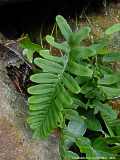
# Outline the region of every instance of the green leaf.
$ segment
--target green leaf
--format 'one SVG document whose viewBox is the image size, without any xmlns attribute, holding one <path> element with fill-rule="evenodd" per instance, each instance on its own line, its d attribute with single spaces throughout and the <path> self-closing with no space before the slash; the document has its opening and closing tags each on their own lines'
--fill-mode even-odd
<svg viewBox="0 0 120 160">
<path fill-rule="evenodd" d="M 78 105 L 79 103 L 79 107 L 84 108 L 86 111 L 88 106 L 83 102 L 81 101 L 83 100 L 77 99 L 76 100 Z"/>
<path fill-rule="evenodd" d="M 31 94 L 40 94 L 38 95 L 42 94 L 45 94 L 52 93 L 54 89 L 54 86 L 52 86 L 48 84 L 38 84 L 40 85 L 36 85 L 28 88 L 28 93 Z"/>
<path fill-rule="evenodd" d="M 68 91 L 67 93 L 66 87 L 65 89 L 61 84 L 57 89 L 57 94 L 59 94 L 59 98 L 61 102 L 67 106 L 71 106 L 73 104 L 73 100 L 70 95 Z"/>
<path fill-rule="evenodd" d="M 71 36 L 72 31 L 66 20 L 65 20 L 63 16 L 59 15 L 57 16 L 56 17 L 56 21 L 59 28 L 62 34 L 66 40 L 69 40 L 70 34 Z"/>
<path fill-rule="evenodd" d="M 76 47 L 75 49 L 75 47 L 71 49 L 70 53 L 71 57 L 72 57 L 76 60 L 79 58 L 85 59 L 89 59 L 88 58 L 96 55 L 96 51 L 94 49 L 87 47 Z"/>
<path fill-rule="evenodd" d="M 73 61 L 71 61 L 69 67 L 70 72 L 75 75 L 80 76 L 86 76 L 91 77 L 93 73 L 93 71 L 86 66 L 79 64 Z"/>
<path fill-rule="evenodd" d="M 23 56 L 27 57 L 28 60 L 31 64 L 33 61 L 33 56 L 34 50 L 31 50 L 26 48 L 26 49 L 23 50 Z"/>
<path fill-rule="evenodd" d="M 103 62 L 115 62 L 120 61 L 120 52 L 112 52 L 108 54 L 103 56 Z"/>
<path fill-rule="evenodd" d="M 63 57 L 53 56 L 51 55 L 49 50 L 42 50 L 39 52 L 40 56 L 41 56 L 46 59 L 48 60 L 62 64 L 64 64 L 64 57 L 62 56 Z"/>
<path fill-rule="evenodd" d="M 117 118 L 117 114 L 119 114 L 114 110 L 111 108 L 113 107 L 108 104 L 104 104 L 97 100 L 94 100 L 93 102 L 93 106 L 97 108 L 102 114 L 107 115 L 111 120 L 112 118 L 112 120 Z"/>
<path fill-rule="evenodd" d="M 120 74 L 105 74 L 103 78 L 98 80 L 98 84 L 103 85 L 110 85 L 116 83 L 120 81 Z"/>
<path fill-rule="evenodd" d="M 112 128 L 111 124 L 114 120 L 115 122 L 115 118 L 111 116 L 110 117 L 107 113 L 103 113 L 101 112 L 102 119 L 104 120 L 106 127 L 107 128 L 110 135 L 110 137 L 116 136 L 114 135 L 113 126 Z M 114 115 L 115 115 L 115 114 L 114 113 Z M 116 113 L 116 115 L 117 115 L 117 114 Z M 116 118 L 117 118 L 117 117 L 116 116 Z"/>
<path fill-rule="evenodd" d="M 36 73 L 38 74 L 33 74 L 30 78 L 31 81 L 38 83 L 44 83 L 42 84 L 47 83 L 48 83 L 48 87 L 50 83 L 54 83 L 53 84 L 58 81 L 58 75 L 56 75 L 52 73 Z"/>
<path fill-rule="evenodd" d="M 109 121 L 109 126 L 113 127 L 120 127 L 120 119 L 114 119 L 111 121 Z M 119 129 L 120 129 L 120 128 L 119 128 Z"/>
<path fill-rule="evenodd" d="M 116 23 L 118 24 L 115 24 L 108 28 L 105 32 L 106 35 L 110 35 L 116 32 L 119 32 L 120 30 L 120 23 Z"/>
<path fill-rule="evenodd" d="M 88 99 L 97 99 L 101 101 L 103 101 L 106 100 L 106 97 L 104 94 L 101 90 L 100 88 L 96 88 L 96 86 L 92 86 L 90 87 L 90 86 L 88 86 L 88 89 L 86 88 L 86 90 L 84 91 L 84 88 L 81 87 L 81 93 L 85 93 L 85 98 L 88 98 Z M 84 86 L 83 86 L 84 87 Z M 88 92 L 87 92 L 88 91 Z M 86 93 L 85 92 L 86 92 Z"/>
<path fill-rule="evenodd" d="M 117 121 L 116 119 L 117 123 L 116 125 L 116 123 L 112 125 L 115 126 L 114 129 L 115 134 L 116 136 L 120 136 L 120 120 Z M 119 122 L 118 123 L 118 121 L 119 121 Z"/>
<path fill-rule="evenodd" d="M 71 151 L 66 151 L 65 154 L 65 159 L 71 160 L 75 160 L 80 158 L 78 154 Z"/>
<path fill-rule="evenodd" d="M 116 110 L 113 110 L 111 106 L 107 104 L 104 104 L 96 100 L 94 100 L 93 103 L 94 107 L 96 107 L 95 110 L 100 111 L 102 118 L 104 121 L 110 135 L 110 136 L 114 136 L 114 134 L 111 127 L 111 123 L 117 119 L 118 114 Z"/>
<path fill-rule="evenodd" d="M 116 144 L 116 143 L 120 144 L 120 136 L 116 136 L 112 137 L 106 137 L 105 139 L 107 144 Z"/>
<path fill-rule="evenodd" d="M 120 146 L 118 145 L 119 146 L 114 146 L 110 149 L 113 151 L 111 152 L 117 154 L 119 156 L 115 156 L 120 159 L 119 152 L 120 154 Z"/>
<path fill-rule="evenodd" d="M 93 146 L 91 143 L 89 139 L 85 137 L 80 137 L 82 138 L 77 139 L 76 144 L 79 148 L 81 152 L 86 154 L 86 158 L 90 160 L 96 159 L 100 159 L 99 160 L 103 158 L 106 159 L 106 160 L 111 158 L 111 157 L 115 158 L 116 155 L 110 152 L 110 148 L 106 145 L 108 144 L 104 142 L 106 140 L 102 138 L 95 139 L 94 143 L 93 141 Z"/>
<path fill-rule="evenodd" d="M 87 39 L 91 30 L 91 28 L 89 27 L 84 27 L 82 28 L 77 32 L 72 33 L 69 39 L 69 44 L 72 46 L 78 46 L 82 40 L 86 39 L 86 37 Z"/>
<path fill-rule="evenodd" d="M 44 72 L 49 72 L 58 74 L 61 73 L 62 69 L 63 71 L 63 66 L 55 62 L 50 61 L 42 58 L 35 58 L 34 62 L 38 67 L 42 68 Z"/>
<path fill-rule="evenodd" d="M 90 79 L 89 77 L 82 76 L 78 76 L 75 78 L 79 85 L 82 85 L 88 82 Z"/>
<path fill-rule="evenodd" d="M 102 65 L 100 65 L 99 68 L 100 68 L 100 72 L 104 75 L 105 74 L 114 74 L 114 70 L 113 72 L 112 68 L 108 68 L 108 66 Z"/>
<path fill-rule="evenodd" d="M 91 93 L 94 88 L 95 90 L 95 85 L 91 82 L 87 83 L 86 83 L 82 85 L 81 89 L 81 93 L 84 94 L 88 94 L 90 92 Z"/>
<path fill-rule="evenodd" d="M 96 55 L 103 55 L 108 54 L 108 51 L 106 43 L 102 43 L 104 42 L 100 43 L 102 42 L 98 43 L 95 43 L 89 46 L 89 48 L 90 48 L 96 51 Z"/>
<path fill-rule="evenodd" d="M 69 74 L 68 73 L 64 73 L 64 77 L 63 78 L 65 87 L 67 87 L 72 93 L 76 93 L 76 94 L 80 93 L 81 90 L 76 80 Z"/>
<path fill-rule="evenodd" d="M 26 57 L 27 57 L 28 60 L 31 64 L 33 60 L 33 56 L 34 52 L 39 52 L 41 49 L 40 45 L 36 44 L 31 42 L 30 38 L 27 36 L 27 37 L 22 39 L 20 42 L 20 47 L 24 49 L 23 51 L 23 55 Z"/>
<path fill-rule="evenodd" d="M 116 97 L 119 97 L 120 95 L 120 89 L 116 88 L 108 87 L 103 86 L 99 86 L 107 97 L 107 99 L 112 99 Z"/>
<path fill-rule="evenodd" d="M 47 42 L 54 47 L 61 50 L 66 53 L 69 53 L 70 49 L 68 44 L 67 43 L 67 42 L 62 43 L 58 43 L 54 41 L 54 37 L 49 35 L 47 35 L 46 38 Z"/>
<path fill-rule="evenodd" d="M 106 142 L 106 138 L 98 137 L 98 139 L 97 137 L 93 143 L 93 147 L 96 151 L 98 156 L 99 154 L 100 157 L 104 157 L 106 159 L 107 158 L 114 157 L 116 156 L 112 153 L 114 152 L 110 152 L 111 150 L 111 149 Z"/>
<path fill-rule="evenodd" d="M 65 132 L 65 129 L 64 132 L 64 144 L 65 148 L 69 149 L 75 142 L 76 141 L 74 137 L 71 136 L 73 135 L 67 135 L 69 134 Z M 62 147 L 63 147 L 63 146 L 62 145 Z"/>
<path fill-rule="evenodd" d="M 91 144 L 91 143 L 90 139 L 86 137 L 80 136 L 81 137 L 77 138 L 76 143 L 78 147 L 83 146 L 90 146 Z"/>
<path fill-rule="evenodd" d="M 47 95 L 43 97 L 42 97 L 39 95 L 34 95 L 36 96 L 32 96 L 28 98 L 28 102 L 31 104 L 42 103 L 48 101 L 49 101 L 50 98 L 48 97 L 51 95 Z"/>
<path fill-rule="evenodd" d="M 98 119 L 93 115 L 89 116 L 89 114 L 86 120 L 85 119 L 87 127 L 87 128 L 93 131 L 102 131 L 102 127 Z M 94 126 L 94 127 L 93 128 L 93 126 Z"/>
<path fill-rule="evenodd" d="M 81 137 L 76 140 L 76 144 L 79 148 L 81 153 L 85 153 L 86 154 L 86 158 L 90 160 L 94 159 L 92 158 L 96 159 L 94 158 L 98 159 L 97 158 L 96 152 L 91 145 L 91 142 L 88 138 L 84 137 L 81 136 Z"/>
<path fill-rule="evenodd" d="M 68 124 L 67 131 L 73 135 L 73 136 L 77 138 L 84 135 L 86 131 L 87 127 L 86 129 L 86 125 L 83 118 L 79 117 L 79 119 L 73 120 L 71 120 Z"/>
<path fill-rule="evenodd" d="M 22 48 L 31 50 L 39 52 L 41 49 L 40 45 L 33 43 L 28 36 L 25 38 L 24 38 L 20 41 L 20 45 Z"/>
<path fill-rule="evenodd" d="M 70 109 L 64 109 L 66 119 L 70 120 L 74 120 L 79 119 L 79 114 L 76 110 Z"/>
<path fill-rule="evenodd" d="M 30 103 L 29 108 L 32 112 L 32 110 L 36 111 L 34 110 L 44 110 L 48 104 L 49 107 L 50 103 L 51 102 L 45 102 L 43 103 L 31 104 Z"/>
<path fill-rule="evenodd" d="M 87 105 L 80 100 L 79 97 L 77 98 L 73 98 L 73 103 L 71 107 L 73 109 L 77 109 L 79 107 L 86 109 L 87 109 Z"/>
<path fill-rule="evenodd" d="M 108 147 L 106 142 L 105 139 L 106 138 L 100 137 L 96 138 L 93 142 L 93 147 L 97 149 L 98 150 L 104 150 L 109 151 L 109 147 Z"/>
</svg>

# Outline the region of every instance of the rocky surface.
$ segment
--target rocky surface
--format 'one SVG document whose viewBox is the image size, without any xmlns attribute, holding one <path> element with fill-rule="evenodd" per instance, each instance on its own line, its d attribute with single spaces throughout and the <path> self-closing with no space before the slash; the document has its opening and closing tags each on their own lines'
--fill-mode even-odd
<svg viewBox="0 0 120 160">
<path fill-rule="evenodd" d="M 9 58 L 9 54 L 8 50 L 3 47 L 0 47 L 0 160 L 58 160 L 58 146 L 57 141 L 55 137 L 49 138 L 49 140 L 33 140 L 31 137 L 31 133 L 29 129 L 26 124 L 26 115 L 27 105 L 25 100 L 23 96 L 16 91 L 11 81 L 7 75 L 6 67 L 8 64 Z M 15 55 L 12 57 L 14 62 L 15 61 L 19 61 L 19 57 L 18 59 Z"/>
</svg>

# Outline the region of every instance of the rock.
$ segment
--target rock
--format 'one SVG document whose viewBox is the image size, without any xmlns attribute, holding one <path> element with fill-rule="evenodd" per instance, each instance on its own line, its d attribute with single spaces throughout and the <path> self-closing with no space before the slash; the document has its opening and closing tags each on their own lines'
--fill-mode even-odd
<svg viewBox="0 0 120 160">
<path fill-rule="evenodd" d="M 26 101 L 23 96 L 18 93 L 15 89 L 7 75 L 6 68 L 7 63 L 8 65 L 8 58 L 7 54 L 8 54 L 7 50 L 0 49 L 0 160 L 58 160 L 58 147 L 57 140 L 55 137 L 51 137 L 47 140 L 35 140 L 31 138 L 31 132 L 26 124 L 26 117 L 27 105 Z"/>
</svg>

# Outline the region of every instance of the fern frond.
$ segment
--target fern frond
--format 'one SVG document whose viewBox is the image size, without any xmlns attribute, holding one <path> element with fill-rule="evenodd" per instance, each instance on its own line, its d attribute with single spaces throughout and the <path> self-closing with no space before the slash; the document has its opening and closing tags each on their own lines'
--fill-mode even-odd
<svg viewBox="0 0 120 160">
<path fill-rule="evenodd" d="M 111 106 L 110 105 L 111 109 L 112 113 L 111 111 L 112 115 L 110 117 L 109 113 L 105 112 L 107 113 L 103 112 L 101 112 L 101 115 L 109 132 L 110 136 L 113 137 L 114 136 L 113 127 L 115 127 L 115 123 L 117 122 L 120 122 L 120 121 L 118 121 L 117 116 L 117 112 L 113 110 Z M 117 124 L 116 124 L 117 126 L 119 125 Z"/>
<path fill-rule="evenodd" d="M 65 72 L 66 71 L 67 63 L 67 59 L 65 56 L 61 57 L 56 57 L 51 55 L 48 50 L 42 50 L 40 53 L 41 58 L 35 58 L 34 62 L 37 66 L 41 68 L 43 72 L 35 74 L 30 77 L 31 81 L 35 82 L 37 84 L 28 88 L 28 92 L 32 95 L 28 100 L 30 113 L 29 114 L 28 122 L 31 128 L 35 131 L 34 134 L 35 137 L 44 137 L 48 136 L 53 129 L 58 127 L 58 124 L 63 122 L 63 117 L 62 113 L 64 108 L 66 108 L 66 106 L 71 106 L 73 103 L 73 99 L 71 95 L 71 93 L 78 93 L 80 92 L 80 88 L 78 84 L 74 78 L 72 76 Z"/>
</svg>

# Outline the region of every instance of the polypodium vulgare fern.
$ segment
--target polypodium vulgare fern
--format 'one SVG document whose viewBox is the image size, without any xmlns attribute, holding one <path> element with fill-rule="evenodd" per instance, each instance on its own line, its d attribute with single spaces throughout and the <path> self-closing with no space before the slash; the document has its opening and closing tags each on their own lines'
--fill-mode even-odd
<svg viewBox="0 0 120 160">
<path fill-rule="evenodd" d="M 58 15 L 56 19 L 57 24 L 64 38 L 65 42 L 56 42 L 53 36 L 47 35 L 46 40 L 51 46 L 59 50 L 62 56 L 53 56 L 50 49 L 42 49 L 37 46 L 37 49 L 34 44 L 29 42 L 30 47 L 27 48 L 27 56 L 30 62 L 37 66 L 37 71 L 29 78 L 34 84 L 28 88 L 28 93 L 32 95 L 28 98 L 29 106 L 29 113 L 28 122 L 34 133 L 34 137 L 39 137 L 43 138 L 48 136 L 56 128 L 61 128 L 60 137 L 60 146 L 61 160 L 72 160 L 84 158 L 89 160 L 96 159 L 110 159 L 111 157 L 114 159 L 120 159 L 120 128 L 118 116 L 118 112 L 112 109 L 112 106 L 108 103 L 113 99 L 120 97 L 120 74 L 118 71 L 114 71 L 111 66 L 111 62 L 120 61 L 120 52 L 110 51 L 108 47 L 110 35 L 115 32 L 120 31 L 120 24 L 114 25 L 105 31 L 105 34 L 109 37 L 102 38 L 94 43 L 90 43 L 87 47 L 84 41 L 88 37 L 91 30 L 89 27 L 84 27 L 77 31 L 73 32 L 67 22 L 62 16 Z M 37 51 L 39 57 L 35 58 L 31 57 L 31 53 L 33 53 L 32 46 L 34 46 L 34 51 Z M 71 151 L 71 147 L 76 147 L 79 152 L 75 153 Z"/>
<path fill-rule="evenodd" d="M 78 93 L 80 92 L 80 88 L 75 79 L 68 73 L 66 71 L 67 64 L 68 60 L 66 56 L 60 57 L 51 56 L 48 50 L 41 50 L 40 53 L 41 58 L 35 58 L 34 62 L 38 67 L 42 68 L 43 72 L 41 73 L 37 73 L 31 76 L 30 79 L 34 82 L 38 84 L 33 86 L 29 88 L 28 87 L 28 92 L 33 95 L 28 99 L 28 101 L 30 105 L 29 110 L 30 108 L 30 116 L 28 120 L 29 123 L 31 128 L 35 130 L 35 135 L 42 137 L 48 136 L 53 129 L 58 127 L 58 124 L 63 122 L 63 109 L 72 105 L 73 104 L 73 100 L 71 94 L 72 93 Z"/>
<path fill-rule="evenodd" d="M 69 45 L 67 41 L 63 43 L 59 43 L 55 42 L 53 37 L 51 36 L 47 36 L 46 39 L 51 45 L 63 51 L 63 56 L 59 57 L 56 57 L 51 55 L 49 50 L 40 50 L 39 53 L 40 57 L 34 59 L 34 64 L 41 68 L 43 73 L 39 73 L 32 75 L 30 80 L 38 84 L 28 88 L 28 92 L 33 95 L 28 99 L 30 106 L 29 108 L 30 110 L 28 121 L 28 122 L 33 130 L 35 130 L 34 135 L 35 136 L 44 137 L 48 136 L 53 129 L 58 127 L 58 126 L 62 125 L 63 119 L 63 110 L 66 108 L 71 108 L 74 102 L 74 99 L 72 94 L 78 94 L 81 90 L 79 85 L 75 79 L 75 75 L 84 76 L 92 76 L 92 70 L 88 68 L 88 67 L 81 64 L 78 64 L 70 55 L 71 50 Z M 72 32 L 66 21 L 60 16 L 57 17 L 57 22 L 65 39 L 68 40 L 70 35 Z M 85 35 L 81 32 L 78 37 L 77 35 L 76 37 L 77 39 L 81 37 L 81 39 L 84 39 Z M 89 28 L 85 28 L 86 33 L 88 34 L 90 30 Z M 73 37 L 72 36 L 72 41 L 74 41 Z M 89 49 L 91 53 L 93 51 Z M 69 73 L 69 69 L 70 71 L 72 74 Z"/>
</svg>

